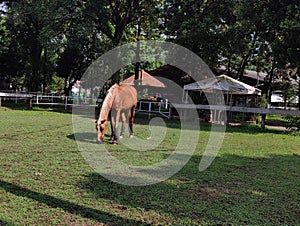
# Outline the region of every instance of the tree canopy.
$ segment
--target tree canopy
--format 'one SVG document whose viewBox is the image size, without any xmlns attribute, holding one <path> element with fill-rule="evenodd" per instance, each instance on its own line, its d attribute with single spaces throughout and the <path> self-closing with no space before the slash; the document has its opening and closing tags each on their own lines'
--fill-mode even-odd
<svg viewBox="0 0 300 226">
<path fill-rule="evenodd" d="M 55 0 L 51 1 L 39 0 L 1 0 L 0 37 L 0 79 L 9 79 L 14 89 L 25 89 L 29 91 L 41 91 L 50 90 L 53 84 L 60 79 L 63 83 L 65 93 L 69 92 L 73 84 L 80 79 L 84 72 L 91 62 L 108 50 L 119 45 L 137 40 L 137 25 L 141 25 L 141 39 L 157 39 L 171 41 L 181 45 L 191 50 L 197 54 L 212 68 L 226 67 L 226 73 L 243 81 L 244 69 L 252 69 L 261 72 L 266 72 L 270 82 L 279 70 L 284 69 L 286 64 L 293 69 L 289 76 L 296 79 L 300 62 L 300 0 L 269 0 L 259 1 L 237 0 L 103 0 L 96 1 L 88 0 Z"/>
</svg>

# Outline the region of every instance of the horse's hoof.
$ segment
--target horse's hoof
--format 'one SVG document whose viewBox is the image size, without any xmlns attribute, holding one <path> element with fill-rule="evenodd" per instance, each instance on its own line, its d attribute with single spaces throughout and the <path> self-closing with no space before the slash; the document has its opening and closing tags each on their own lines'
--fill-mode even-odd
<svg viewBox="0 0 300 226">
<path fill-rule="evenodd" d="M 120 134 L 119 139 L 123 139 L 124 138 L 122 134 L 121 136 Z"/>
<path fill-rule="evenodd" d="M 117 140 L 113 140 L 112 144 L 115 145 L 119 144 L 118 143 L 118 141 Z"/>
<path fill-rule="evenodd" d="M 130 138 L 134 138 L 134 135 L 130 135 Z"/>
</svg>

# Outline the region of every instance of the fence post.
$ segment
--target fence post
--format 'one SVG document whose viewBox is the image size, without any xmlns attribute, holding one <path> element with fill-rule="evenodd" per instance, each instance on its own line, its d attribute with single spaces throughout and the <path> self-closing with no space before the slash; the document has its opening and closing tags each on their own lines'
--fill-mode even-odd
<svg viewBox="0 0 300 226">
<path fill-rule="evenodd" d="M 169 111 L 168 110 L 169 118 L 170 119 L 172 119 L 172 113 L 171 104 L 168 105 Z"/>
<path fill-rule="evenodd" d="M 67 110 L 68 98 L 68 96 L 65 96 L 65 112 Z"/>
<path fill-rule="evenodd" d="M 32 109 L 32 97 L 30 97 L 29 102 L 29 108 Z"/>
<path fill-rule="evenodd" d="M 264 129 L 265 129 L 265 126 L 266 114 L 262 114 L 261 128 Z"/>
<path fill-rule="evenodd" d="M 152 104 L 150 100 L 149 103 L 149 107 L 148 105 L 149 109 L 148 107 L 148 113 L 149 115 L 148 116 L 150 120 L 151 116 L 151 106 Z"/>
</svg>

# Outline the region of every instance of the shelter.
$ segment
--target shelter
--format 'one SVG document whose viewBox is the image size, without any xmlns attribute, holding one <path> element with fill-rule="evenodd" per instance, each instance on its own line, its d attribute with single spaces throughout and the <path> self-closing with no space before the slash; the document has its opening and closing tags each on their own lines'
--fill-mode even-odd
<svg viewBox="0 0 300 226">
<path fill-rule="evenodd" d="M 174 66 L 167 64 L 160 67 L 150 71 L 149 72 L 150 75 L 160 78 L 164 78 L 172 81 L 179 85 L 181 87 L 195 81 L 191 76 L 186 74 L 187 73 L 183 71 Z"/>
<path fill-rule="evenodd" d="M 216 77 L 203 80 L 192 83 L 184 86 L 184 91 L 199 91 L 200 95 L 200 98 L 207 100 L 209 104 L 216 105 L 220 105 L 225 104 L 231 106 L 243 106 L 243 107 L 256 105 L 257 99 L 248 99 L 249 96 L 255 97 L 262 94 L 260 90 L 247 84 L 237 80 L 225 75 L 221 75 Z M 212 119 L 213 117 L 213 121 L 219 121 L 220 116 L 220 112 L 213 112 Z M 229 118 L 232 118 L 232 115 L 229 115 Z M 204 91 L 205 95 L 202 95 Z M 234 94 L 235 98 L 232 98 Z M 221 100 L 225 100 L 225 103 L 223 101 Z"/>
<path fill-rule="evenodd" d="M 148 99 L 151 97 L 155 98 L 157 97 L 161 98 L 163 95 L 163 91 L 166 87 L 166 86 L 163 82 L 152 76 L 148 73 L 143 70 L 139 72 L 139 79 L 135 81 L 135 74 L 124 80 L 122 83 L 128 84 L 134 86 L 137 90 L 139 95 L 139 99 Z"/>
<path fill-rule="evenodd" d="M 150 74 L 143 70 L 140 73 L 139 78 L 136 82 L 140 84 L 138 85 L 145 86 L 161 88 L 165 88 L 166 87 L 165 84 L 160 81 L 154 77 L 150 75 Z M 123 83 L 131 85 L 135 85 L 135 75 L 133 73 L 133 75 L 123 81 Z"/>
<path fill-rule="evenodd" d="M 226 94 L 234 94 L 249 95 L 253 94 L 257 95 L 261 95 L 261 91 L 260 90 L 245 83 L 239 81 L 228 76 L 224 75 L 221 75 L 214 78 L 211 78 L 195 82 L 184 86 L 184 90 L 200 91 L 211 92 L 220 91 Z"/>
</svg>

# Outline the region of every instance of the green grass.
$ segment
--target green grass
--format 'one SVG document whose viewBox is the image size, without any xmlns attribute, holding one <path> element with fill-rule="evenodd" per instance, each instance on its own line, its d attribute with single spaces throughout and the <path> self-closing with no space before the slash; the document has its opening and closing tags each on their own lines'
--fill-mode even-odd
<svg viewBox="0 0 300 226">
<path fill-rule="evenodd" d="M 245 124 L 238 126 L 228 126 L 224 141 L 216 159 L 208 169 L 203 172 L 197 170 L 209 137 L 210 125 L 201 123 L 200 137 L 195 154 L 181 171 L 169 179 L 160 183 L 144 187 L 125 186 L 111 182 L 95 172 L 84 159 L 78 148 L 72 126 L 72 115 L 43 109 L 27 110 L 13 110 L 6 108 L 0 108 L 0 178 L 0 225 L 146 225 L 229 225 L 299 225 L 300 203 L 300 136 L 292 136 L 287 132 L 269 129 L 263 130 L 258 126 L 251 124 Z M 154 150 L 143 152 L 131 150 L 121 144 L 114 146 L 109 144 L 106 137 L 104 146 L 117 158 L 131 165 L 149 165 L 160 161 L 172 153 L 180 133 L 178 121 L 167 121 L 168 129 L 166 137 L 161 144 Z M 147 117 L 136 117 L 135 135 L 143 139 L 149 136 Z M 91 122 L 91 127 L 95 128 L 90 119 L 85 119 Z M 96 134 L 89 135 L 96 138 Z"/>
</svg>

